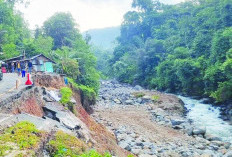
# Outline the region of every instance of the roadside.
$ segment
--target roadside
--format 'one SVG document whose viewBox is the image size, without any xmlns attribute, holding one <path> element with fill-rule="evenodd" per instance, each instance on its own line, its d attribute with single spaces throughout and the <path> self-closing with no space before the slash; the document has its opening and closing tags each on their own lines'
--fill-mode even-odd
<svg viewBox="0 0 232 157">
<path fill-rule="evenodd" d="M 3 75 L 3 79 L 4 80 L 0 81 L 0 100 L 2 100 L 9 96 L 18 92 L 22 89 L 26 87 L 25 83 L 27 79 L 26 77 L 24 78 L 21 77 L 21 75 L 19 76 L 15 73 L 4 73 Z M 18 79 L 18 89 L 16 89 L 16 82 Z"/>
</svg>

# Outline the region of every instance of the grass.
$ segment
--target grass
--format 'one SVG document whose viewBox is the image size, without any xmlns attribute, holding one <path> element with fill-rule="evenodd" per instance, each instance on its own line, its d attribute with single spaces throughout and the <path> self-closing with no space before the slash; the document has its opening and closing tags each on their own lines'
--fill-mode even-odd
<svg viewBox="0 0 232 157">
<path fill-rule="evenodd" d="M 20 153 L 19 154 L 15 156 L 28 156 L 28 155 L 32 156 L 36 153 L 32 150 L 36 150 L 38 148 L 44 133 L 44 132 L 39 131 L 35 126 L 35 125 L 29 122 L 26 121 L 20 122 L 13 126 L 5 130 L 0 136 L 0 156 L 4 156 L 12 152 L 12 151 L 16 151 Z M 26 152 L 27 155 L 25 155 Z M 23 151 L 24 153 L 21 152 Z"/>
<path fill-rule="evenodd" d="M 41 133 L 40 131 L 36 129 L 35 125 L 29 122 L 23 121 L 25 122 L 21 122 L 12 127 L 11 127 L 5 131 L 3 135 L 0 136 L 0 141 L 5 142 L 11 142 L 17 144 L 17 145 L 21 150 L 26 149 L 31 149 L 37 147 L 40 141 L 41 137 Z"/>
<path fill-rule="evenodd" d="M 158 95 L 153 95 L 151 99 L 155 102 L 156 102 L 160 100 L 160 96 Z"/>
<path fill-rule="evenodd" d="M 10 152 L 8 151 L 12 150 L 12 147 L 5 145 L 0 145 L 0 156 L 4 156 L 8 153 L 5 152 Z"/>
<path fill-rule="evenodd" d="M 142 92 L 137 92 L 132 94 L 137 98 L 140 98 L 146 95 Z"/>
<path fill-rule="evenodd" d="M 68 104 L 70 102 L 72 95 L 72 90 L 71 89 L 67 87 L 63 87 L 63 89 L 62 87 L 60 91 L 62 95 L 60 102 L 64 105 Z"/>
</svg>

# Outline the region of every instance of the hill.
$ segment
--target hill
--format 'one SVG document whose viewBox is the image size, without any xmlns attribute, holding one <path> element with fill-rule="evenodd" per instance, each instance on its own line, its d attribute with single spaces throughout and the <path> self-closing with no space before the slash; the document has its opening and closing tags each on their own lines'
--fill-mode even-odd
<svg viewBox="0 0 232 157">
<path fill-rule="evenodd" d="M 99 29 L 92 29 L 87 31 L 83 33 L 83 36 L 87 35 L 85 34 L 87 33 L 91 35 L 91 43 L 95 46 L 101 47 L 105 49 L 113 49 L 114 47 L 116 38 L 120 35 L 120 26 L 116 27 L 112 27 Z"/>
</svg>

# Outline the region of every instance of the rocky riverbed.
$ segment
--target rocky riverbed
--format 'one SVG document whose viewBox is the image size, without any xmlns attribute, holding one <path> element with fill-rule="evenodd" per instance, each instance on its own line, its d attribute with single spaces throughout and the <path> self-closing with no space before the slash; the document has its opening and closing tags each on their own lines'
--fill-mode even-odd
<svg viewBox="0 0 232 157">
<path fill-rule="evenodd" d="M 161 156 L 181 156 L 185 157 L 192 156 L 201 156 L 218 157 L 222 156 L 227 157 L 232 156 L 232 148 L 230 143 L 224 141 L 219 137 L 208 134 L 206 128 L 201 126 L 194 126 L 191 120 L 186 119 L 184 115 L 185 110 L 183 102 L 180 99 L 173 95 L 160 93 L 161 92 L 146 90 L 139 86 L 132 87 L 132 86 L 125 84 L 120 84 L 116 81 L 102 81 L 97 104 L 94 108 L 95 112 L 92 116 L 100 123 L 104 125 L 116 135 L 119 146 L 138 156 Z"/>
</svg>

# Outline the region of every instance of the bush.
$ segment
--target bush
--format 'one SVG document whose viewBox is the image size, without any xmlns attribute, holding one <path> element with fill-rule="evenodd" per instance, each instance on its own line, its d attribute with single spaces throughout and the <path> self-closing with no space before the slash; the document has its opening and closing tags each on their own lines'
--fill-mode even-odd
<svg viewBox="0 0 232 157">
<path fill-rule="evenodd" d="M 82 91 L 84 96 L 86 97 L 91 101 L 95 101 L 97 95 L 93 88 L 91 88 L 87 86 L 83 85 L 79 85 L 76 83 L 75 83 L 73 79 L 68 78 L 68 81 L 73 87 Z"/>
<path fill-rule="evenodd" d="M 219 83 L 219 87 L 215 93 L 214 91 L 211 95 L 211 97 L 215 98 L 217 102 L 223 102 L 227 100 L 231 100 L 232 98 L 232 81 L 225 81 L 227 82 Z"/>
<path fill-rule="evenodd" d="M 72 90 L 71 89 L 67 87 L 63 87 L 63 89 L 62 87 L 60 91 L 62 95 L 62 97 L 60 101 L 62 104 L 68 104 L 70 102 L 72 94 Z"/>
<path fill-rule="evenodd" d="M 62 156 L 63 157 L 67 156 L 72 157 L 78 157 L 80 154 L 84 153 L 87 148 L 86 144 L 82 141 L 74 136 L 72 136 L 61 131 L 58 131 L 55 135 L 54 139 L 50 141 L 49 141 L 47 149 L 48 149 L 48 151 L 52 157 L 58 157 Z"/>
<path fill-rule="evenodd" d="M 88 152 L 77 157 L 111 157 L 113 156 L 108 153 L 106 153 L 103 155 L 100 154 L 94 150 L 92 150 Z"/>
</svg>

